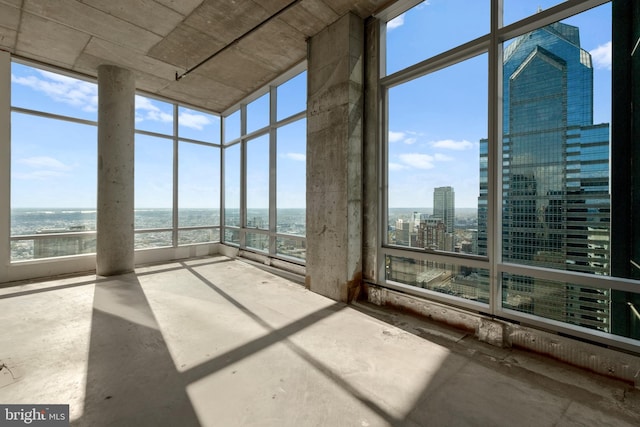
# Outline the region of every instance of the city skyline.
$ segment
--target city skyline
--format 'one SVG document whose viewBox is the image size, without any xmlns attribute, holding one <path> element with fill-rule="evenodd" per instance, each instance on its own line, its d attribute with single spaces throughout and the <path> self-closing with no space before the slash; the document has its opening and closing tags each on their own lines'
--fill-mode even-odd
<svg viewBox="0 0 640 427">
<path fill-rule="evenodd" d="M 388 154 L 388 208 L 433 207 L 430 191 L 434 187 L 451 186 L 456 189 L 456 206 L 467 208 L 477 207 L 479 180 L 477 164 L 480 157 L 480 139 L 487 138 L 488 114 L 488 58 L 486 53 L 389 89 Z M 387 72 L 392 73 L 462 43 L 486 34 L 489 29 L 489 8 L 486 2 L 472 2 L 456 12 L 463 11 L 463 16 L 458 18 L 470 25 L 451 27 L 446 17 L 461 2 L 432 0 L 417 6 L 394 20 L 387 32 Z M 594 68 L 593 109 L 595 124 L 611 122 L 611 4 L 605 4 L 561 21 L 581 28 L 581 47 L 592 56 Z M 544 10 L 561 2 L 553 1 L 527 2 L 505 2 L 505 25 L 535 13 L 540 6 Z M 505 41 L 505 51 L 514 40 Z M 427 184 L 422 187 L 415 186 L 418 182 Z M 426 45 L 419 40 L 432 40 Z"/>
</svg>

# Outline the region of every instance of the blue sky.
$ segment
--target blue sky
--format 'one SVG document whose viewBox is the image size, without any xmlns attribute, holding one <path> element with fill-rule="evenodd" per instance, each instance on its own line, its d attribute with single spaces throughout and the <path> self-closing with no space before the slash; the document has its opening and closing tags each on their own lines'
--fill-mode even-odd
<svg viewBox="0 0 640 427">
<path fill-rule="evenodd" d="M 487 136 L 487 55 L 482 55 L 391 90 L 389 128 L 389 207 L 431 207 L 434 187 L 452 185 L 456 191 L 456 207 L 476 207 L 478 192 L 478 141 Z M 12 132 L 12 207 L 95 207 L 96 193 L 96 128 L 90 126 L 13 113 Z M 391 73 L 487 33 L 489 29 L 489 0 L 428 0 L 389 23 L 387 42 L 387 70 Z M 97 121 L 97 88 L 95 84 L 14 63 L 12 67 L 12 106 Z M 172 140 L 136 135 L 136 206 L 140 208 L 172 207 Z M 591 53 L 594 61 L 595 123 L 610 122 L 611 46 L 610 6 L 606 5 L 563 21 L 581 27 L 581 46 Z M 219 199 L 218 156 L 206 147 L 180 143 L 180 207 L 216 207 Z M 277 163 L 278 207 L 297 208 L 305 206 L 305 120 L 278 129 Z M 150 98 L 136 96 L 136 128 L 164 134 L 172 133 L 173 105 Z M 179 107 L 179 136 L 220 144 L 220 119 L 214 115 Z M 281 120 L 305 108 L 306 72 L 278 87 L 277 119 Z M 249 204 L 257 206 L 268 201 L 266 151 L 248 158 L 250 174 L 247 192 Z M 505 0 L 505 25 L 537 12 L 538 7 L 549 8 L 560 1 L 537 1 Z M 269 99 L 267 94 L 248 105 L 248 132 L 258 129 L 268 124 Z M 227 121 L 225 141 L 240 137 L 239 114 L 234 114 Z M 239 179 L 234 179 L 226 188 L 228 205 L 239 207 Z M 234 161 L 227 165 L 228 176 L 239 176 L 239 157 L 233 155 Z M 455 16 L 456 25 L 451 25 L 450 16 Z M 215 172 L 207 179 L 209 167 Z"/>
<path fill-rule="evenodd" d="M 96 203 L 97 130 L 95 126 L 46 118 L 14 112 L 12 116 L 12 207 L 44 207 L 48 208 L 93 207 Z M 14 63 L 12 67 L 12 106 L 97 122 L 97 84 Z M 173 170 L 173 139 L 136 134 L 136 208 L 168 208 L 172 206 Z M 186 208 L 217 208 L 220 200 L 220 183 L 219 174 L 220 154 L 217 148 L 180 141 L 179 147 L 179 206 Z M 278 129 L 278 184 L 283 194 L 278 198 L 279 208 L 304 208 L 305 200 L 304 174 L 306 132 L 300 132 L 303 120 Z M 178 137 L 220 144 L 220 120 L 219 116 L 179 106 L 178 111 Z M 136 129 L 167 135 L 173 134 L 173 105 L 143 96 L 136 96 Z M 268 150 L 249 157 L 251 176 L 247 194 L 250 203 L 266 207 L 268 203 Z M 278 116 L 282 118 L 304 109 L 306 72 L 279 86 Z M 269 124 L 269 96 L 265 95 L 248 105 L 248 132 L 259 129 Z M 228 185 L 229 206 L 239 206 L 239 180 L 235 180 Z M 229 122 L 231 132 L 225 137 L 236 138 L 240 135 L 239 114 L 234 114 Z M 228 164 L 230 174 L 239 175 L 239 160 Z"/>
<path fill-rule="evenodd" d="M 488 106 L 487 79 L 488 56 L 484 54 L 389 90 L 389 207 L 433 207 L 433 188 L 441 186 L 454 186 L 457 207 L 476 208 L 479 189 L 479 140 L 488 136 L 487 123 Z M 387 73 L 390 74 L 481 36 L 489 31 L 489 1 L 447 0 L 428 0 L 391 21 L 387 28 Z M 562 21 L 580 27 L 581 47 L 591 53 L 594 67 L 594 123 L 610 122 L 611 98 L 611 5 L 605 5 Z M 559 1 L 539 1 L 505 0 L 504 13 L 504 25 L 509 24 L 537 12 L 538 7 L 545 9 L 560 3 Z M 450 16 L 456 16 L 456 25 L 451 25 Z"/>
</svg>

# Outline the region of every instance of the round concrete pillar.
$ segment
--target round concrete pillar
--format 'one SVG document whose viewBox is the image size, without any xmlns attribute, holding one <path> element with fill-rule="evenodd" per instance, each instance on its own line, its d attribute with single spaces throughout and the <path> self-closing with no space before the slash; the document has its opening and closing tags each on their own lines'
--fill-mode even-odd
<svg viewBox="0 0 640 427">
<path fill-rule="evenodd" d="M 135 79 L 132 71 L 109 65 L 100 65 L 98 70 L 98 151 L 97 243 L 96 266 L 96 274 L 105 276 L 131 272 L 134 268 L 134 125 Z"/>
</svg>

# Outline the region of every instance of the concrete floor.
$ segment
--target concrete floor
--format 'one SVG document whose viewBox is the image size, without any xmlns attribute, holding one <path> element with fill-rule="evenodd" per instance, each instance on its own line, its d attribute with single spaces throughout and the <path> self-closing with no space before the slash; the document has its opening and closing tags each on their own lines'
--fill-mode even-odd
<svg viewBox="0 0 640 427">
<path fill-rule="evenodd" d="M 0 367 L 0 403 L 69 404 L 72 426 L 185 426 L 192 425 L 215 426 L 562 426 L 567 425 L 640 426 L 640 392 L 628 385 L 591 374 L 528 353 L 488 346 L 460 332 L 362 304 L 347 306 L 309 292 L 301 286 L 243 262 L 221 256 L 136 269 L 136 273 L 112 278 L 76 277 L 0 288 Z"/>
</svg>

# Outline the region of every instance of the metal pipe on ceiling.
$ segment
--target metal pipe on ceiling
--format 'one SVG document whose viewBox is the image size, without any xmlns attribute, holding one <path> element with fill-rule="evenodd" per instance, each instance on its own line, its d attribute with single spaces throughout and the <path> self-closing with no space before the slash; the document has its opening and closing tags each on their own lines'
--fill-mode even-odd
<svg viewBox="0 0 640 427">
<path fill-rule="evenodd" d="M 177 71 L 175 75 L 175 80 L 178 81 L 190 73 L 206 63 L 229 48 L 236 44 L 244 38 L 253 33 L 272 20 L 278 17 L 282 14 L 290 9 L 303 0 L 294 0 L 269 17 L 268 19 L 262 21 L 248 31 L 234 39 L 233 41 L 209 56 L 191 68 L 186 70 L 184 73 L 180 74 Z"/>
</svg>

